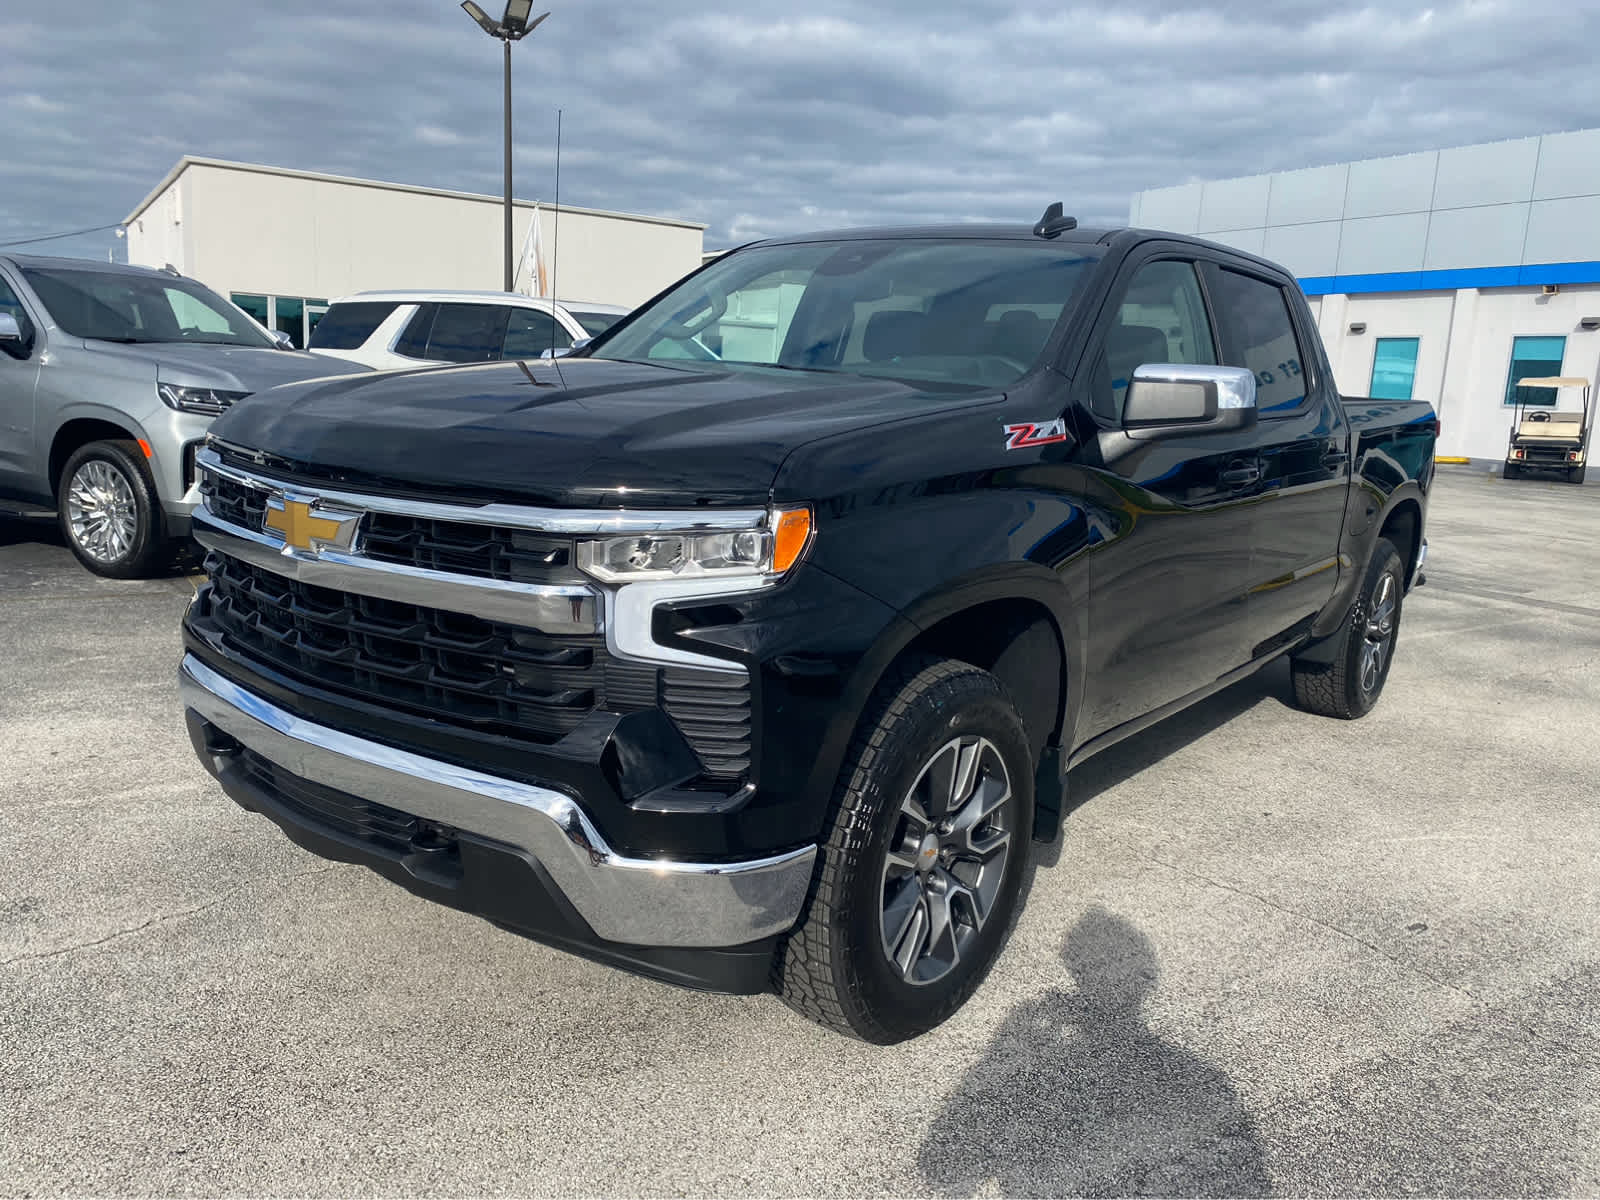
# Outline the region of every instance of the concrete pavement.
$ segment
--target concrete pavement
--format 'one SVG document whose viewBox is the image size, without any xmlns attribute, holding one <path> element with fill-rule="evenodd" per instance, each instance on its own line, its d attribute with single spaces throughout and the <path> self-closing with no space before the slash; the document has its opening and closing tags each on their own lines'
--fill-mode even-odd
<svg viewBox="0 0 1600 1200">
<path fill-rule="evenodd" d="M 1010 948 L 972 1004 L 935 1033 L 899 1048 L 866 1048 L 811 1027 L 770 998 L 706 997 L 627 977 L 421 902 L 362 869 L 319 861 L 226 799 L 192 760 L 176 700 L 177 625 L 190 582 L 110 583 L 82 573 L 48 525 L 0 518 L 0 1193 L 571 1193 L 1592 1194 L 1600 1185 L 1600 489 L 1442 474 L 1431 513 L 1429 583 L 1408 600 L 1389 690 L 1372 718 L 1347 725 L 1297 713 L 1282 663 L 1078 769 L 1063 843 L 1047 852 Z"/>
</svg>

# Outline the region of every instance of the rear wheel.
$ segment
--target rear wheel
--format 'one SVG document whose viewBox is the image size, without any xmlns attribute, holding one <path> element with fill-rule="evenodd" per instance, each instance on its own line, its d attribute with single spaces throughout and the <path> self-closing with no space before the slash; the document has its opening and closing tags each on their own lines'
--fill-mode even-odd
<svg viewBox="0 0 1600 1200">
<path fill-rule="evenodd" d="M 1400 621 L 1404 587 L 1404 565 L 1398 550 L 1388 539 L 1377 540 L 1362 587 L 1333 640 L 1331 662 L 1292 659 L 1291 670 L 1296 702 L 1304 711 L 1348 720 L 1365 716 L 1377 704 L 1391 667 Z"/>
<path fill-rule="evenodd" d="M 875 1043 L 894 1043 L 920 1034 L 943 1022 L 976 990 L 1003 946 L 1018 908 L 1032 822 L 1032 772 L 1028 742 L 1018 713 L 995 676 L 964 663 L 921 658 L 896 671 L 876 692 L 846 759 L 803 922 L 781 948 L 774 969 L 779 993 L 794 1010 L 839 1032 Z"/>
<path fill-rule="evenodd" d="M 90 443 L 77 450 L 68 460 L 60 476 L 57 499 L 59 525 L 68 546 L 87 569 L 105 577 L 126 579 L 144 577 L 158 572 L 165 565 L 169 548 L 163 537 L 163 525 L 156 493 L 138 445 L 131 441 L 109 440 Z"/>
<path fill-rule="evenodd" d="M 1508 463 L 1503 467 L 1502 477 L 1507 480 L 1519 478 L 1522 474 L 1522 469 L 1520 465 Z"/>
<path fill-rule="evenodd" d="M 1570 469 L 1568 477 L 1570 482 L 1576 484 L 1583 484 L 1585 479 L 1587 463 Z"/>
</svg>

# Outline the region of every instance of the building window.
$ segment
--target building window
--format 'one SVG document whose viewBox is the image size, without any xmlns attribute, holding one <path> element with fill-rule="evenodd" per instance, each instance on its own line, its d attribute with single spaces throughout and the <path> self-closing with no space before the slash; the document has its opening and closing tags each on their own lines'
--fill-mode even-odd
<svg viewBox="0 0 1600 1200">
<path fill-rule="evenodd" d="M 1370 398 L 1384 400 L 1412 400 L 1419 338 L 1381 338 L 1376 341 L 1370 391 Z"/>
<path fill-rule="evenodd" d="M 266 295 L 233 293 L 230 298 L 234 304 L 253 318 L 264 327 L 269 327 L 269 299 Z"/>
<path fill-rule="evenodd" d="M 1517 387 L 1518 381 L 1527 378 L 1560 376 L 1562 372 L 1566 338 L 1561 336 L 1514 337 L 1506 391 L 1506 405 L 1555 406 L 1557 394 L 1556 389 Z"/>
<path fill-rule="evenodd" d="M 311 333 L 327 309 L 327 300 L 318 298 L 287 297 L 241 293 L 232 293 L 230 297 L 234 304 L 250 315 L 265 328 L 286 333 L 296 348 L 305 348 L 309 342 Z"/>
</svg>

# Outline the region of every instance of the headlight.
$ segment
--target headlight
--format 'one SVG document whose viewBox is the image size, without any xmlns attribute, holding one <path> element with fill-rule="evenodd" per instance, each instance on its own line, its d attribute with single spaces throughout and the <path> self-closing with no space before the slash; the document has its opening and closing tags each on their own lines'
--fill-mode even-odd
<svg viewBox="0 0 1600 1200">
<path fill-rule="evenodd" d="M 249 392 L 231 391 L 207 388 L 183 387 L 167 383 L 158 383 L 158 393 L 162 401 L 169 407 L 179 411 L 212 416 L 219 415 L 237 401 L 248 396 Z"/>
<path fill-rule="evenodd" d="M 811 511 L 804 508 L 771 511 L 763 528 L 695 533 L 656 533 L 580 541 L 577 546 L 577 567 L 601 581 L 621 583 L 633 581 L 728 577 L 775 576 L 784 574 L 798 562 L 810 540 L 812 528 Z"/>
</svg>

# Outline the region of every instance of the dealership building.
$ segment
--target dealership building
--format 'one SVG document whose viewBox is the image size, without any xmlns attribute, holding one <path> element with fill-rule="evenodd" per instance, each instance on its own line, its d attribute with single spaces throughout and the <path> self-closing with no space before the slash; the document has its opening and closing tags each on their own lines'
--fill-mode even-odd
<svg viewBox="0 0 1600 1200">
<path fill-rule="evenodd" d="M 503 285 L 503 198 L 187 156 L 130 213 L 125 223 L 129 263 L 159 267 L 168 265 L 227 296 L 270 328 L 282 330 L 302 347 L 330 300 L 367 290 L 496 290 Z M 701 264 L 704 225 L 682 220 L 515 200 L 513 247 L 519 258 L 519 290 L 529 291 L 530 264 L 537 258 L 557 297 L 633 307 Z"/>
<path fill-rule="evenodd" d="M 1131 202 L 1132 225 L 1194 234 L 1275 260 L 1295 273 L 1312 304 L 1342 393 L 1428 400 L 1442 416 L 1441 456 L 1503 462 L 1518 379 L 1560 375 L 1594 378 L 1600 365 L 1600 130 L 1588 130 L 1140 192 Z M 1574 390 L 1521 389 L 1524 401 L 1577 410 L 1582 395 Z"/>
</svg>

